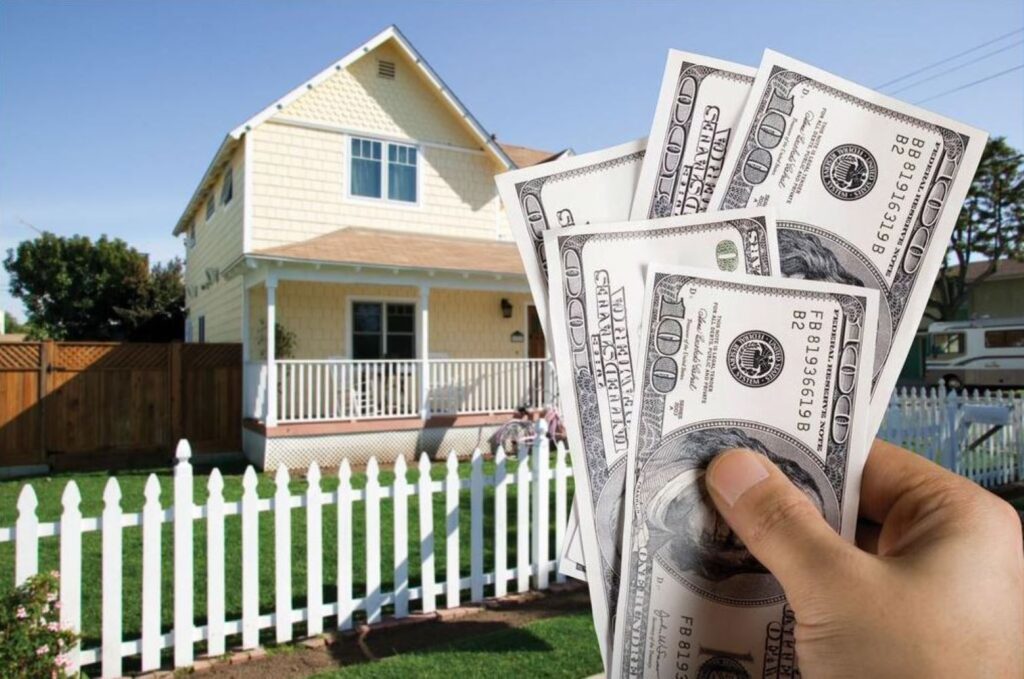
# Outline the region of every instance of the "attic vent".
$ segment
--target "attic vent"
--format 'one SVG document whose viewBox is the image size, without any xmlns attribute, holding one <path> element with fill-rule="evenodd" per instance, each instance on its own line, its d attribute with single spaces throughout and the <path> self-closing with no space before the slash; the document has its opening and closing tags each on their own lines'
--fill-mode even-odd
<svg viewBox="0 0 1024 679">
<path fill-rule="evenodd" d="M 394 61 L 378 60 L 378 77 L 385 79 L 391 80 L 395 79 L 396 67 Z"/>
</svg>

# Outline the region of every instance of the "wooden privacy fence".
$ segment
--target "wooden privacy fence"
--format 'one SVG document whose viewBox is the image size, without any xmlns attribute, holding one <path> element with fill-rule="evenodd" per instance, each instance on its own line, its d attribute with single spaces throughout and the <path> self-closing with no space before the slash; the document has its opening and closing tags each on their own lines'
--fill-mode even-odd
<svg viewBox="0 0 1024 679">
<path fill-rule="evenodd" d="M 509 471 L 503 450 L 497 452 L 493 476 L 484 474 L 481 450 L 473 451 L 470 478 L 462 480 L 455 451 L 448 455 L 444 480 L 432 480 L 431 463 L 425 453 L 419 459 L 417 480 L 408 480 L 405 459 L 399 456 L 392 485 L 381 485 L 376 458 L 370 458 L 364 488 L 354 489 L 347 461 L 340 467 L 337 491 L 323 492 L 319 467 L 314 461 L 307 471 L 308 489 L 301 495 L 290 494 L 288 470 L 278 468 L 273 498 L 261 499 L 257 493 L 257 477 L 251 465 L 245 470 L 241 501 L 225 501 L 223 476 L 215 469 L 208 479 L 209 496 L 205 505 L 195 505 L 189 443 L 178 445 L 171 507 L 161 502 L 159 480 L 151 474 L 145 486 L 145 504 L 140 514 L 122 513 L 120 485 L 114 476 L 106 483 L 102 516 L 82 517 L 78 485 L 69 481 L 63 492 L 63 515 L 57 523 L 40 523 L 37 518 L 37 498 L 31 485 L 24 486 L 18 501 L 18 518 L 14 527 L 0 528 L 0 542 L 15 541 L 15 584 L 38 572 L 40 540 L 59 539 L 61 622 L 80 632 L 82 620 L 82 534 L 99 530 L 102 535 L 102 611 L 100 646 L 73 649 L 68 655 L 74 669 L 98 663 L 103 677 L 122 676 L 124 657 L 139 656 L 143 672 L 161 667 L 161 650 L 173 647 L 173 665 L 178 668 L 193 665 L 196 642 L 205 642 L 208 656 L 223 655 L 229 643 L 247 649 L 259 646 L 261 630 L 271 628 L 277 643 L 291 641 L 296 623 L 305 623 L 305 635 L 322 634 L 326 617 L 340 630 L 351 629 L 358 610 L 369 624 L 380 622 L 387 606 L 396 618 L 408 617 L 415 601 L 422 613 L 459 606 L 467 589 L 469 602 L 506 595 L 510 586 L 518 592 L 549 587 L 549 577 L 565 580 L 557 571 L 567 517 L 567 480 L 572 474 L 560 444 L 552 467 L 547 438 L 542 430 L 531 447 L 522 446 L 514 472 Z M 123 545 L 126 530 L 142 530 L 141 638 L 123 639 Z M 241 619 L 226 620 L 225 550 L 241 551 Z M 362 503 L 365 526 L 365 592 L 353 591 L 353 522 L 357 503 Z M 198 522 L 205 522 L 206 602 L 194 601 L 194 575 L 197 559 L 193 533 Z M 161 570 L 171 568 L 173 580 L 173 624 L 169 630 L 161 624 Z M 293 511 L 305 513 L 305 564 L 293 563 Z M 382 535 L 390 531 L 393 538 L 393 590 L 382 589 Z M 260 562 L 259 551 L 261 513 L 273 523 L 274 562 Z M 273 610 L 260 610 L 260 570 L 273 568 L 275 593 Z M 292 569 L 305 565 L 307 598 L 305 608 L 293 608 Z M 337 516 L 337 543 L 323 544 L 324 511 L 332 505 Z M 410 582 L 410 531 L 419 535 L 420 582 Z M 240 544 L 225 542 L 225 517 L 241 516 Z M 336 549 L 338 574 L 332 583 L 324 583 L 324 553 Z M 485 521 L 493 520 L 493 568 L 485 570 Z M 434 535 L 434 497 L 443 496 L 445 535 Z M 460 570 L 460 532 L 469 528 L 469 575 Z M 470 526 L 460 525 L 461 491 L 469 489 Z M 173 561 L 164 559 L 162 524 L 171 525 Z M 392 502 L 393 526 L 381 525 L 382 501 Z M 418 503 L 418 526 L 409 527 L 410 504 Z M 509 487 L 515 488 L 514 522 L 509 523 Z M 334 603 L 323 602 L 324 584 L 337 592 Z M 514 563 L 509 565 L 509 534 L 515 528 Z M 444 549 L 444 572 L 435 569 L 435 554 Z M 485 514 L 485 488 L 494 488 L 493 501 Z M 551 499 L 554 503 L 554 550 L 551 546 Z"/>
<path fill-rule="evenodd" d="M 941 465 L 986 487 L 993 487 L 1024 479 L 1024 399 L 1019 392 L 966 391 L 958 392 L 940 386 L 930 388 L 902 388 L 894 392 L 878 434 L 879 437 L 916 452 Z"/>
<path fill-rule="evenodd" d="M 130 461 L 123 456 L 134 453 L 170 453 L 176 440 L 190 438 L 198 451 L 236 451 L 241 449 L 241 346 L 236 344 L 30 342 L 0 344 L 0 467 L 50 465 L 60 468 L 88 463 L 115 464 Z"/>
</svg>

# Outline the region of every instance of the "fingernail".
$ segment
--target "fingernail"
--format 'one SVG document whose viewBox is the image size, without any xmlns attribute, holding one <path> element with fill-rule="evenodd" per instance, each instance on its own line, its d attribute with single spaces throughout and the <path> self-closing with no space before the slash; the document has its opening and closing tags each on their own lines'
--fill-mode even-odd
<svg viewBox="0 0 1024 679">
<path fill-rule="evenodd" d="M 714 459 L 709 467 L 707 481 L 710 487 L 731 507 L 751 488 L 768 477 L 768 472 L 756 454 L 745 450 L 730 450 L 721 454 Z"/>
</svg>

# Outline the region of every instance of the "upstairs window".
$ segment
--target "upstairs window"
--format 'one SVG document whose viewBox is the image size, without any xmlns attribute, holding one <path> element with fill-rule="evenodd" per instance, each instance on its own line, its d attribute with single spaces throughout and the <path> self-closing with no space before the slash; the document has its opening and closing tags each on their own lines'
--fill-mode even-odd
<svg viewBox="0 0 1024 679">
<path fill-rule="evenodd" d="M 233 168 L 229 167 L 224 174 L 221 195 L 221 204 L 226 205 L 233 199 Z"/>
<path fill-rule="evenodd" d="M 205 343 L 206 340 L 205 315 L 198 317 L 198 343 Z"/>
<path fill-rule="evenodd" d="M 354 196 L 379 199 L 384 198 L 394 202 L 416 203 L 418 199 L 418 153 L 416 147 L 402 144 L 367 139 L 353 138 L 351 142 L 350 183 L 350 194 Z M 384 171 L 384 152 L 386 146 L 387 172 Z"/>
<path fill-rule="evenodd" d="M 213 215 L 215 211 L 215 198 L 212 192 L 208 199 L 206 205 L 206 220 L 209 221 Z"/>
<path fill-rule="evenodd" d="M 416 186 L 417 180 L 416 172 L 417 168 L 417 152 L 415 147 L 405 146 L 394 144 L 388 144 L 388 199 L 407 202 L 416 202 L 417 198 Z"/>
<path fill-rule="evenodd" d="M 382 197 L 381 161 L 382 155 L 382 142 L 353 138 L 352 142 L 351 175 L 351 193 L 355 196 L 378 198 Z"/>
</svg>

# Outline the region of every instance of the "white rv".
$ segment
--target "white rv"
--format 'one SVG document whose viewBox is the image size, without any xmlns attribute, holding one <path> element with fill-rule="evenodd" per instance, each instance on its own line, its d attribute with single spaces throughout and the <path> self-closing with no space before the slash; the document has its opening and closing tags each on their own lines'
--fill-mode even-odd
<svg viewBox="0 0 1024 679">
<path fill-rule="evenodd" d="M 935 384 L 941 379 L 950 387 L 1024 387 L 1024 317 L 1017 318 L 987 319 L 932 323 L 928 329 L 928 358 L 926 364 L 926 379 L 929 384 Z"/>
</svg>

